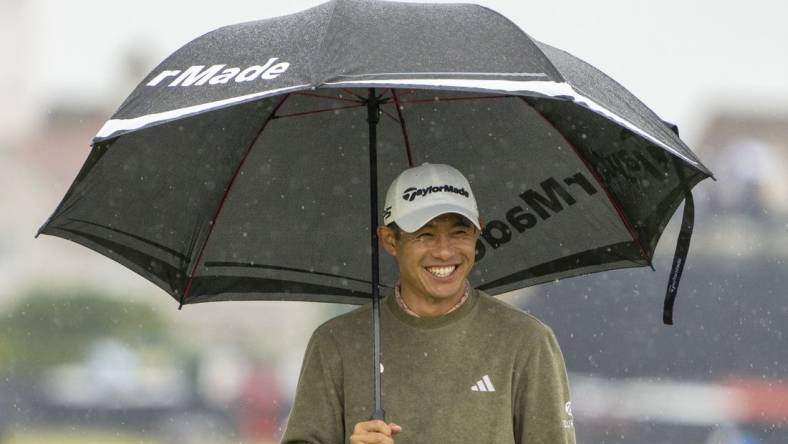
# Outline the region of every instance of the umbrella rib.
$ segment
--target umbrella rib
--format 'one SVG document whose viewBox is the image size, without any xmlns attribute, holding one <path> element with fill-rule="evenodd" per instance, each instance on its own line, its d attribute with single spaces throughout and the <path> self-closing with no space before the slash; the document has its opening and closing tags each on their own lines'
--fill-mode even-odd
<svg viewBox="0 0 788 444">
<path fill-rule="evenodd" d="M 342 110 L 361 107 L 367 106 L 364 104 L 358 104 L 356 105 L 352 105 L 332 108 L 328 108 L 301 112 L 272 116 L 272 119 L 277 119 L 289 117 L 294 117 L 312 114 Z"/>
<path fill-rule="evenodd" d="M 383 90 L 383 91 L 378 98 L 381 102 L 382 103 L 386 103 L 390 97 L 386 96 L 386 94 L 393 90 L 390 89 L 388 90 Z"/>
<path fill-rule="evenodd" d="M 76 222 L 94 226 L 127 236 L 148 245 L 152 246 L 177 258 L 181 260 L 187 259 L 185 255 L 176 250 L 154 242 L 141 236 L 109 226 L 86 220 L 70 218 L 69 217 L 68 222 Z M 72 230 L 76 232 L 78 230 Z"/>
<path fill-rule="evenodd" d="M 362 101 L 362 102 L 366 100 L 367 99 L 357 94 L 351 90 L 347 88 L 341 88 L 340 90 L 346 93 L 355 97 L 360 101 Z"/>
<path fill-rule="evenodd" d="M 639 235 L 623 212 L 623 208 L 615 197 L 611 194 L 609 190 L 605 185 L 601 177 L 588 161 L 577 149 L 574 144 L 569 141 L 542 113 L 534 107 L 530 105 L 524 97 L 519 97 L 523 102 L 545 120 L 564 140 L 575 153 L 578 158 L 582 161 L 586 168 L 591 174 L 604 192 L 608 199 L 615 209 L 620 219 L 628 231 L 634 242 L 638 245 L 642 257 L 647 261 L 649 266 L 653 269 L 653 264 L 643 245 L 642 241 Z"/>
<path fill-rule="evenodd" d="M 408 135 L 406 128 L 405 123 L 400 104 L 399 99 L 395 90 L 391 89 L 392 95 L 399 119 L 400 126 L 403 134 L 406 151 L 408 162 L 409 167 L 414 167 L 411 148 Z"/>
<path fill-rule="evenodd" d="M 544 282 L 543 277 L 559 272 L 564 272 L 572 270 L 577 270 L 574 265 L 577 261 L 581 260 L 584 255 L 594 255 L 595 257 L 606 256 L 607 261 L 592 264 L 591 267 L 605 266 L 616 261 L 632 261 L 623 255 L 617 255 L 612 252 L 628 247 L 629 242 L 620 242 L 582 251 L 568 256 L 531 266 L 530 267 L 502 277 L 490 282 L 482 283 L 478 288 L 485 291 L 495 290 L 498 287 L 509 285 L 516 282 L 525 280 L 529 281 L 529 285 L 535 285 Z M 614 269 L 612 268 L 603 268 L 602 270 L 586 271 L 581 272 L 579 275 L 586 275 L 594 273 L 598 271 Z"/>
<path fill-rule="evenodd" d="M 380 111 L 380 112 L 388 117 L 395 122 L 399 123 L 400 121 L 395 116 L 381 108 Z"/>
<path fill-rule="evenodd" d="M 349 99 L 342 97 L 338 97 L 325 95 L 306 92 L 299 92 L 294 94 L 298 95 L 312 97 L 330 100 L 346 102 L 359 103 L 363 103 L 358 100 Z"/>
<path fill-rule="evenodd" d="M 497 95 L 495 96 L 480 96 L 458 97 L 443 97 L 437 100 L 435 99 L 422 99 L 402 101 L 400 103 L 414 104 L 425 103 L 437 103 L 447 101 L 475 100 L 482 99 L 493 99 L 510 98 L 513 96 L 501 95 Z"/>
<path fill-rule="evenodd" d="M 179 309 L 181 309 L 187 298 L 190 290 L 199 264 L 202 258 L 209 240 L 228 195 L 249 155 L 253 146 L 257 143 L 264 129 L 273 118 L 279 109 L 290 96 L 290 94 L 286 94 L 268 116 L 261 126 L 257 134 L 247 148 L 245 153 L 226 188 L 218 207 L 211 222 L 208 232 L 202 245 L 196 261 L 195 261 L 189 274 L 187 283 L 180 299 Z"/>
<path fill-rule="evenodd" d="M 283 271 L 295 272 L 344 279 L 365 284 L 370 284 L 370 281 L 347 276 L 317 271 L 301 269 L 292 267 L 279 266 L 264 264 L 260 264 L 236 262 L 216 261 L 218 262 L 206 262 L 205 267 L 237 267 L 256 268 L 268 270 Z"/>
</svg>

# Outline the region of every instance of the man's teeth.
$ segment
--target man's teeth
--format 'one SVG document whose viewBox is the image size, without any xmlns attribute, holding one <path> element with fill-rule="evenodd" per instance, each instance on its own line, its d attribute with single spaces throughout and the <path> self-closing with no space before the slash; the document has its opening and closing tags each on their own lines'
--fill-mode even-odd
<svg viewBox="0 0 788 444">
<path fill-rule="evenodd" d="M 432 274 L 438 277 L 447 277 L 457 268 L 455 264 L 454 266 L 430 267 L 426 267 L 426 270 Z"/>
</svg>

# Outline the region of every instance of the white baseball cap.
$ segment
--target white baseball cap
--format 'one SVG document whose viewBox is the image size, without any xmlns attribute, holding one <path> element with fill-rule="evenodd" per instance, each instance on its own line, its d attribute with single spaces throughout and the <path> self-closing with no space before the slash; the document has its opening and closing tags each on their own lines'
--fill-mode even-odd
<svg viewBox="0 0 788 444">
<path fill-rule="evenodd" d="M 468 181 L 458 170 L 448 165 L 425 163 L 417 167 L 410 168 L 402 172 L 390 185 L 386 195 L 383 218 L 384 226 L 394 222 L 405 232 L 415 232 L 435 217 L 448 213 L 454 213 L 464 216 L 481 230 L 477 204 Z"/>
</svg>

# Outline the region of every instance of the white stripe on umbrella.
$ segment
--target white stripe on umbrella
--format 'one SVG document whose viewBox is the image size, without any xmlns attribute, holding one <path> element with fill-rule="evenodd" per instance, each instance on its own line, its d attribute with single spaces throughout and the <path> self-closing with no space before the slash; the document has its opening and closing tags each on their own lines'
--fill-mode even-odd
<svg viewBox="0 0 788 444">
<path fill-rule="evenodd" d="M 569 84 L 564 82 L 538 81 L 496 80 L 474 79 L 447 79 L 386 79 L 355 81 L 329 82 L 323 84 L 334 87 L 397 87 L 401 88 L 429 86 L 435 88 L 465 89 L 469 90 L 489 92 L 517 93 L 530 92 L 552 97 L 569 97 L 576 103 L 610 119 L 679 157 L 694 166 L 698 166 L 698 162 L 684 155 L 634 124 L 579 92 Z"/>
<path fill-rule="evenodd" d="M 294 86 L 264 91 L 231 98 L 158 113 L 149 114 L 129 119 L 115 119 L 107 121 L 100 129 L 95 137 L 97 139 L 102 139 L 107 138 L 119 132 L 136 130 L 157 123 L 174 120 L 184 117 L 252 100 L 299 90 L 308 89 L 308 84 Z"/>
<path fill-rule="evenodd" d="M 698 167 L 698 162 L 684 155 L 646 131 L 579 92 L 566 82 L 470 79 L 443 78 L 421 79 L 411 78 L 409 79 L 372 79 L 353 81 L 327 82 L 322 85 L 333 87 L 356 87 L 360 88 L 379 87 L 417 88 L 426 86 L 438 88 L 464 89 L 485 92 L 522 93 L 529 92 L 551 97 L 570 97 L 574 102 L 614 121 L 693 165 Z M 199 113 L 269 96 L 310 88 L 308 84 L 270 90 L 158 113 L 151 114 L 129 119 L 115 119 L 107 121 L 97 134 L 96 139 L 107 138 L 117 133 L 139 129 L 153 124 L 177 119 Z"/>
</svg>

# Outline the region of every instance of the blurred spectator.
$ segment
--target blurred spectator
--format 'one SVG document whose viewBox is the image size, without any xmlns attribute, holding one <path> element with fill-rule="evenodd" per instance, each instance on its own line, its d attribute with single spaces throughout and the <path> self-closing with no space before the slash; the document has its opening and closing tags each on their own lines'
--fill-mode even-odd
<svg viewBox="0 0 788 444">
<path fill-rule="evenodd" d="M 734 425 L 730 425 L 717 429 L 710 434 L 705 444 L 761 444 L 761 441 L 751 434 Z"/>
<path fill-rule="evenodd" d="M 253 366 L 242 386 L 239 402 L 239 428 L 244 442 L 251 442 L 255 443 L 272 441 L 278 438 L 279 428 L 279 421 L 282 414 L 282 396 L 279 382 L 276 376 L 275 369 L 270 363 L 264 361 Z"/>
<path fill-rule="evenodd" d="M 742 213 L 754 218 L 762 218 L 770 212 L 786 212 L 788 208 L 788 184 L 781 172 L 782 159 L 777 148 L 770 143 L 754 138 L 740 138 L 731 141 L 721 147 L 716 158 L 712 160 L 711 167 L 719 181 L 714 184 L 714 191 L 709 198 L 713 211 Z"/>
</svg>

